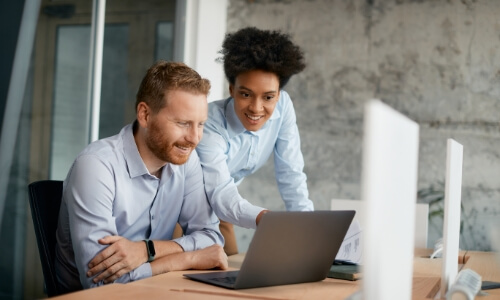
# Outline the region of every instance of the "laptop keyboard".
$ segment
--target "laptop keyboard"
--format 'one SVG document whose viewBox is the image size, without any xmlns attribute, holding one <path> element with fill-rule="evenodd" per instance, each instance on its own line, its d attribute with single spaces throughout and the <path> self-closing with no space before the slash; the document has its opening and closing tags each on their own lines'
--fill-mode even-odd
<svg viewBox="0 0 500 300">
<path fill-rule="evenodd" d="M 229 277 L 219 277 L 211 278 L 210 280 L 214 281 L 219 282 L 230 284 L 234 284 L 236 280 L 236 277 L 232 276 L 227 276 Z"/>
</svg>

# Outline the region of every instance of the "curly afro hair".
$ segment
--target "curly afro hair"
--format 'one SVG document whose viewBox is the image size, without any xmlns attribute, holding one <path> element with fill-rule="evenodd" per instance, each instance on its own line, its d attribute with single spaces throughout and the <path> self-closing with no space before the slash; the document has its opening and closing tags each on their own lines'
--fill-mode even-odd
<svg viewBox="0 0 500 300">
<path fill-rule="evenodd" d="M 234 84 L 237 76 L 244 72 L 256 69 L 274 73 L 278 76 L 280 84 L 280 89 L 284 87 L 291 77 L 291 76 L 300 72 L 305 68 L 305 64 L 303 54 L 299 47 L 292 43 L 289 36 L 278 31 L 261 30 L 254 27 L 248 27 L 233 33 L 227 33 L 219 53 L 224 55 L 216 60 L 220 62 L 223 61 L 225 74 L 230 84 Z"/>
</svg>

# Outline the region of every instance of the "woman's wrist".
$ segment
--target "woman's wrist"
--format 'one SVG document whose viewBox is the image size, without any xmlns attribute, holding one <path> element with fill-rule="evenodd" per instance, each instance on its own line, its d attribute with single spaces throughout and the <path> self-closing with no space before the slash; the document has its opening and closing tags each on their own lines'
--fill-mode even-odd
<svg viewBox="0 0 500 300">
<path fill-rule="evenodd" d="M 262 217 L 265 213 L 269 212 L 269 210 L 262 210 L 257 216 L 256 220 L 256 224 L 258 225 Z"/>
</svg>

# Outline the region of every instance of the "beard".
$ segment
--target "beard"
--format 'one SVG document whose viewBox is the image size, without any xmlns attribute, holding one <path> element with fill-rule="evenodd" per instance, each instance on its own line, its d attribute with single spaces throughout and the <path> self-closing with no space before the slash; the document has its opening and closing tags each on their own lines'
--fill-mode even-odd
<svg viewBox="0 0 500 300">
<path fill-rule="evenodd" d="M 157 124 L 157 122 L 152 122 L 150 127 L 148 131 L 149 133 L 146 139 L 146 144 L 150 151 L 159 159 L 163 161 L 177 165 L 181 165 L 187 162 L 192 151 L 196 146 L 192 143 L 187 142 L 183 143 L 177 142 L 173 142 L 169 139 L 167 134 L 163 132 Z M 183 154 L 175 153 L 175 147 L 190 148 L 189 153 L 185 155 Z"/>
</svg>

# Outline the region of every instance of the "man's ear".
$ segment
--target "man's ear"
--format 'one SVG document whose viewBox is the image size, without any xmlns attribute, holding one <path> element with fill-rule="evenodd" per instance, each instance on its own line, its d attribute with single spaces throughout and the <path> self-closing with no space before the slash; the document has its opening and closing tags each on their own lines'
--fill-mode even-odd
<svg viewBox="0 0 500 300">
<path fill-rule="evenodd" d="M 140 126 L 144 128 L 147 128 L 148 126 L 148 122 L 150 117 L 151 111 L 148 105 L 144 102 L 140 102 L 137 106 L 137 120 Z"/>
<path fill-rule="evenodd" d="M 233 96 L 234 86 L 233 84 L 229 84 L 229 92 L 230 96 L 234 98 Z"/>
</svg>

